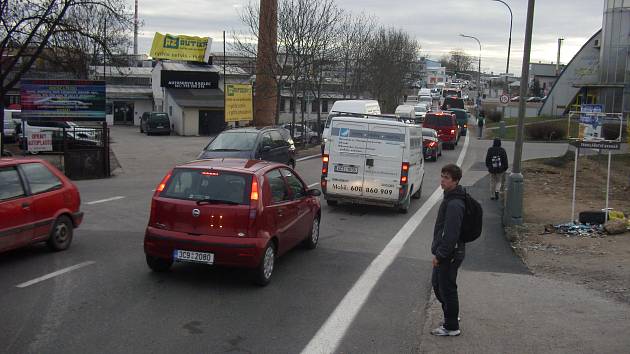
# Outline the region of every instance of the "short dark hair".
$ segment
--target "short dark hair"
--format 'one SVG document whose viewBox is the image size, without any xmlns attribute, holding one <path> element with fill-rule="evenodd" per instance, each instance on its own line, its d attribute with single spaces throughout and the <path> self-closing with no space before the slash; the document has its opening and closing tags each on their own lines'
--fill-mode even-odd
<svg viewBox="0 0 630 354">
<path fill-rule="evenodd" d="M 441 173 L 449 175 L 453 180 L 460 181 L 462 177 L 462 171 L 460 167 L 455 164 L 448 164 L 444 166 L 443 166 L 441 170 Z"/>
</svg>

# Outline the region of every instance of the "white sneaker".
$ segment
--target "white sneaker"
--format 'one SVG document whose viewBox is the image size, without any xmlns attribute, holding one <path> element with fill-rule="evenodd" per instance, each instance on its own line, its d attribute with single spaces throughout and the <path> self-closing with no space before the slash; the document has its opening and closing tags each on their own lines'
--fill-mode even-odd
<svg viewBox="0 0 630 354">
<path fill-rule="evenodd" d="M 441 326 L 431 331 L 431 334 L 437 336 L 458 336 L 462 333 L 461 332 L 460 330 L 448 330 L 443 327 L 445 326 Z"/>
</svg>

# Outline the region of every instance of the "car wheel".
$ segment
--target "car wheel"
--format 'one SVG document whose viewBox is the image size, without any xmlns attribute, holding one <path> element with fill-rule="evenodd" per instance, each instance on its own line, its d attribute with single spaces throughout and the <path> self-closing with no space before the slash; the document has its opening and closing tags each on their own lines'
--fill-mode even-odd
<svg viewBox="0 0 630 354">
<path fill-rule="evenodd" d="M 146 255 L 146 260 L 147 264 L 152 271 L 157 272 L 164 272 L 168 271 L 171 267 L 173 262 L 172 261 L 172 260 L 155 257 L 148 255 Z"/>
<path fill-rule="evenodd" d="M 416 199 L 420 199 L 421 198 L 422 190 L 422 185 L 420 185 L 420 187 L 416 190 L 412 196 L 412 198 Z"/>
<path fill-rule="evenodd" d="M 433 155 L 432 159 L 435 163 L 438 159 L 438 154 L 437 150 L 434 154 L 434 157 Z"/>
<path fill-rule="evenodd" d="M 304 245 L 305 245 L 307 249 L 315 249 L 317 246 L 319 238 L 319 231 L 320 217 L 316 216 L 313 221 L 312 227 L 310 231 L 310 233 L 304 241 Z"/>
<path fill-rule="evenodd" d="M 66 216 L 62 214 L 55 222 L 51 231 L 47 244 L 50 249 L 54 251 L 59 251 L 66 250 L 70 245 L 72 241 L 73 233 L 73 225 L 71 220 Z"/>
<path fill-rule="evenodd" d="M 263 256 L 259 265 L 255 271 L 255 278 L 254 280 L 256 284 L 262 286 L 266 286 L 270 281 L 274 271 L 275 263 L 276 251 L 274 242 L 270 241 L 264 251 Z"/>
<path fill-rule="evenodd" d="M 338 201 L 334 200 L 328 200 L 327 198 L 326 202 L 328 206 L 334 206 L 338 205 Z"/>
</svg>

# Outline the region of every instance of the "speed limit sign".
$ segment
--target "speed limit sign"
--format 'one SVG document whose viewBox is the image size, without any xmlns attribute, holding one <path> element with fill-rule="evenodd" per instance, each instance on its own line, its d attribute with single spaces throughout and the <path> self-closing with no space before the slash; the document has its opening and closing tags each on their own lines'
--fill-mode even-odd
<svg viewBox="0 0 630 354">
<path fill-rule="evenodd" d="M 510 98 L 509 95 L 505 94 L 503 94 L 500 96 L 500 100 L 501 104 L 505 104 L 504 105 L 508 104 Z"/>
</svg>

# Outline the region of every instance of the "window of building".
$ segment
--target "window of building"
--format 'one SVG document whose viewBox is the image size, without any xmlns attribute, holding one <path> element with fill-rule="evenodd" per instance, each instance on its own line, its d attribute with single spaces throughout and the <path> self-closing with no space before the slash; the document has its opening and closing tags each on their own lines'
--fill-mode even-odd
<svg viewBox="0 0 630 354">
<path fill-rule="evenodd" d="M 300 100 L 301 107 L 301 111 L 302 113 L 306 112 L 306 102 L 303 98 L 301 99 Z"/>
<path fill-rule="evenodd" d="M 327 113 L 328 111 L 328 100 L 324 99 L 323 101 L 322 99 L 322 105 L 321 112 Z"/>
<path fill-rule="evenodd" d="M 290 99 L 289 102 L 290 102 L 290 106 L 289 110 L 290 112 L 294 112 L 295 108 L 295 101 L 292 99 Z"/>
<path fill-rule="evenodd" d="M 285 112 L 286 100 L 284 97 L 281 97 L 280 100 L 280 104 L 279 111 L 281 112 Z"/>
<path fill-rule="evenodd" d="M 316 99 L 312 101 L 311 106 L 311 112 L 317 112 L 318 110 L 319 104 L 319 100 Z"/>
</svg>

